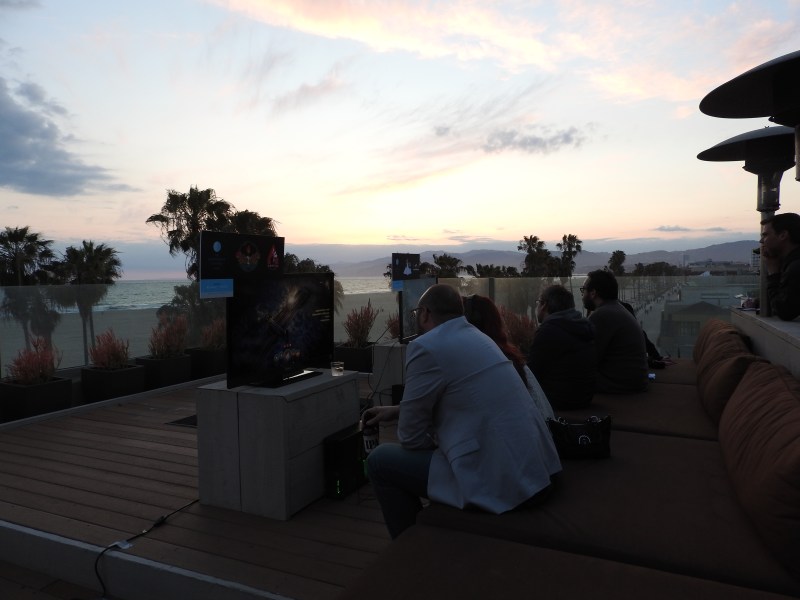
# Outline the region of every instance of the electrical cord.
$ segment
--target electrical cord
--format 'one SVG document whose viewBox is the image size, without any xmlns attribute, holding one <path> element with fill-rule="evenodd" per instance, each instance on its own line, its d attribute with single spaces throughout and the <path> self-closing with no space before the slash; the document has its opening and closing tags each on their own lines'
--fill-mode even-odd
<svg viewBox="0 0 800 600">
<path fill-rule="evenodd" d="M 94 564 L 94 571 L 99 583 L 101 587 L 101 596 L 96 600 L 106 600 L 107 589 L 99 570 L 99 564 L 102 557 L 110 550 L 117 548 L 124 550 L 130 548 L 135 540 L 146 535 L 163 524 L 172 516 L 188 508 L 199 501 L 199 497 L 169 513 L 168 513 L 157 518 L 149 527 L 138 533 L 124 540 L 115 541 L 103 548 L 96 558 Z M 81 600 L 74 597 L 72 600 Z"/>
</svg>

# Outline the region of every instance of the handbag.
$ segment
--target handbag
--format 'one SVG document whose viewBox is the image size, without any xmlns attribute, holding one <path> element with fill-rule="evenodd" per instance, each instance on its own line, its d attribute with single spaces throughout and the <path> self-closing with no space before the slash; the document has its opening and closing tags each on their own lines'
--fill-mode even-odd
<svg viewBox="0 0 800 600">
<path fill-rule="evenodd" d="M 610 456 L 611 416 L 602 417 L 592 416 L 583 421 L 571 422 L 561 417 L 546 420 L 555 444 L 556 449 L 560 458 L 606 458 Z"/>
</svg>

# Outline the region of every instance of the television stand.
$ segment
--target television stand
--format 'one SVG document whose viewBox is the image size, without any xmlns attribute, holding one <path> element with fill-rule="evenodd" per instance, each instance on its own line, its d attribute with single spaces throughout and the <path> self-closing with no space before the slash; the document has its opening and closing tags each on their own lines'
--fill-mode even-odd
<svg viewBox="0 0 800 600">
<path fill-rule="evenodd" d="M 232 509 L 275 519 L 288 520 L 290 516 L 325 494 L 324 450 L 323 442 L 326 437 L 359 422 L 358 372 L 345 370 L 344 375 L 333 377 L 327 369 L 315 376 L 276 388 L 244 386 L 228 389 L 224 380 L 199 388 L 197 400 L 199 493 L 202 504 Z"/>
<path fill-rule="evenodd" d="M 255 387 L 274 388 L 278 388 L 323 374 L 322 371 L 305 369 L 300 372 L 286 377 L 285 377 L 279 381 L 265 381 L 252 384 Z"/>
</svg>

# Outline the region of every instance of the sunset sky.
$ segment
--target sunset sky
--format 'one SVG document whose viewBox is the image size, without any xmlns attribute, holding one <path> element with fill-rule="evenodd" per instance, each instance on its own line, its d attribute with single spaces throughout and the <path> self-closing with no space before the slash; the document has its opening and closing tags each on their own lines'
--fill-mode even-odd
<svg viewBox="0 0 800 600">
<path fill-rule="evenodd" d="M 735 135 L 770 125 L 768 119 L 722 120 L 699 113 L 698 102 L 716 86 L 763 62 L 800 49 L 800 1 L 730 2 L 705 1 L 451 0 L 443 1 L 337 0 L 0 0 L 0 227 L 29 225 L 62 248 L 88 238 L 120 248 L 127 277 L 149 277 L 172 267 L 157 229 L 144 221 L 162 207 L 168 189 L 211 188 L 234 205 L 275 219 L 289 251 L 315 244 L 385 245 L 387 252 L 482 245 L 512 251 L 523 235 L 537 235 L 552 244 L 565 233 L 578 234 L 588 251 L 678 249 L 757 237 L 756 178 L 736 164 L 697 161 L 697 153 Z M 791 169 L 782 177 L 782 211 L 800 211 L 800 186 Z M 340 258 L 328 249 L 313 259 L 332 264 Z"/>
</svg>

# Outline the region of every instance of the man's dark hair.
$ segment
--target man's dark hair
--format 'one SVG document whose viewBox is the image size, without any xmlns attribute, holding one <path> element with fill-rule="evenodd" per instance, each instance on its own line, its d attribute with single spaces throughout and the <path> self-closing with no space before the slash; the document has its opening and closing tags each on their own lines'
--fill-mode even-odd
<svg viewBox="0 0 800 600">
<path fill-rule="evenodd" d="M 588 290 L 593 290 L 604 300 L 614 300 L 618 298 L 618 284 L 616 278 L 612 272 L 604 270 L 598 270 L 588 273 L 588 279 L 585 286 Z"/>
<path fill-rule="evenodd" d="M 574 295 L 562 285 L 552 285 L 545 288 L 540 295 L 540 301 L 547 305 L 547 312 L 550 314 L 575 307 Z"/>
<path fill-rule="evenodd" d="M 429 309 L 433 315 L 434 322 L 439 323 L 464 315 L 464 308 L 461 295 L 458 290 L 451 286 L 446 284 L 434 284 L 426 290 L 420 299 L 419 306 Z"/>
<path fill-rule="evenodd" d="M 771 224 L 773 231 L 777 234 L 787 231 L 791 242 L 795 244 L 800 244 L 800 215 L 793 213 L 781 213 L 761 221 L 761 225 Z"/>
</svg>

